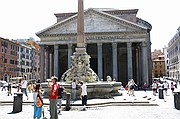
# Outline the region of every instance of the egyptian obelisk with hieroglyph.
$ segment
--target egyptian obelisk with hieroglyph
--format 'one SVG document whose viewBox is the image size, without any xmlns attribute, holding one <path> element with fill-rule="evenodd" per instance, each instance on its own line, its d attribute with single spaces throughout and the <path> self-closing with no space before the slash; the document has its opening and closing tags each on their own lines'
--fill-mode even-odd
<svg viewBox="0 0 180 119">
<path fill-rule="evenodd" d="M 71 68 L 66 71 L 62 76 L 62 80 L 63 80 L 68 83 L 71 83 L 74 79 L 78 82 L 82 82 L 81 81 L 89 83 L 97 82 L 99 79 L 97 75 L 90 67 L 90 57 L 86 52 L 85 42 L 84 27 L 84 9 L 83 0 L 78 0 L 78 9 L 77 26 L 77 46 L 76 50 L 73 54 L 72 57 Z"/>
</svg>

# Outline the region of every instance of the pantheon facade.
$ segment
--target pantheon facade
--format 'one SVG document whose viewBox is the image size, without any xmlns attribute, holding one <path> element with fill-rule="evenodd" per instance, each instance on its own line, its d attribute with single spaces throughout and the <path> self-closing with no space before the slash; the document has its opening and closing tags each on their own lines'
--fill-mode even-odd
<svg viewBox="0 0 180 119">
<path fill-rule="evenodd" d="M 150 32 L 152 28 L 151 24 L 140 18 L 136 17 L 138 9 L 121 10 L 113 9 L 95 9 L 91 8 L 84 11 L 84 26 L 85 34 L 86 50 L 90 57 L 90 66 L 97 74 L 100 79 L 106 81 L 106 76 L 111 76 L 113 80 L 119 81 L 126 85 L 129 79 L 134 79 L 137 84 L 151 83 L 152 72 L 151 49 Z M 41 59 L 40 76 L 41 82 L 49 78 L 53 75 L 56 75 L 61 81 L 61 77 L 71 66 L 71 57 L 76 48 L 77 34 L 77 12 L 72 13 L 59 13 L 54 15 L 57 17 L 57 23 L 35 34 L 41 39 L 40 43 L 41 49 Z"/>
</svg>

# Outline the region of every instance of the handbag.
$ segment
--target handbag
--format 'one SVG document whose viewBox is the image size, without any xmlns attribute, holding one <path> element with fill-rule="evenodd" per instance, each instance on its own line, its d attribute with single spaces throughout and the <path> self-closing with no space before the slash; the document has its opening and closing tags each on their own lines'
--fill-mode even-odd
<svg viewBox="0 0 180 119">
<path fill-rule="evenodd" d="M 38 107 L 42 107 L 43 106 L 43 102 L 42 99 L 39 94 L 38 94 L 36 98 L 36 106 Z"/>
</svg>

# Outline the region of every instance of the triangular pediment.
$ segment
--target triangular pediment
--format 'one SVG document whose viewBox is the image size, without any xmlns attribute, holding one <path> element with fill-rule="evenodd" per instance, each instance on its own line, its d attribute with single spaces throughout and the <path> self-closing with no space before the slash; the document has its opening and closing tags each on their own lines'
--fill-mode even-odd
<svg viewBox="0 0 180 119">
<path fill-rule="evenodd" d="M 85 33 L 89 33 L 94 32 L 92 33 L 99 32 L 130 32 L 141 31 L 146 30 L 146 28 L 137 24 L 126 20 L 109 14 L 104 12 L 99 11 L 92 9 L 87 9 L 89 10 L 85 11 L 84 22 L 84 29 Z M 61 34 L 68 34 L 77 33 L 77 14 L 75 14 L 75 15 L 68 18 L 53 25 L 37 33 L 38 36 L 41 35 Z"/>
</svg>

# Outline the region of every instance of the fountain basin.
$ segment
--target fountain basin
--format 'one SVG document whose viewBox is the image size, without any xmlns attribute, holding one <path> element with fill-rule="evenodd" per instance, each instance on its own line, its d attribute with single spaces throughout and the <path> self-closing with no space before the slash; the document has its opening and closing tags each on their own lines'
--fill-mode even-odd
<svg viewBox="0 0 180 119">
<path fill-rule="evenodd" d="M 88 99 L 97 98 L 110 98 L 116 95 L 121 95 L 118 91 L 120 88 L 122 84 L 121 82 L 98 82 L 96 83 L 88 83 L 86 84 L 87 86 Z M 44 98 L 49 98 L 49 93 L 51 88 L 48 87 L 48 83 L 46 82 L 41 84 L 44 91 Z M 72 87 L 71 89 L 71 84 L 70 84 L 63 82 L 62 83 L 63 87 L 64 86 L 66 92 L 67 92 L 71 93 Z M 79 99 L 80 95 L 80 85 L 78 85 L 79 88 L 76 93 L 76 98 Z"/>
</svg>

